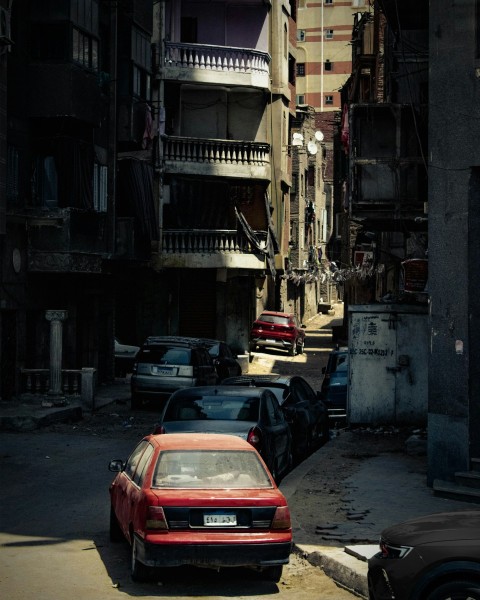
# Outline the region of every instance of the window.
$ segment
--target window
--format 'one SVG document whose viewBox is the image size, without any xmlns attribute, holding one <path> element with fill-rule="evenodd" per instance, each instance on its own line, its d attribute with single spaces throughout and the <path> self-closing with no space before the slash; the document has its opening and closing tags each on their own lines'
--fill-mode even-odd
<svg viewBox="0 0 480 600">
<path fill-rule="evenodd" d="M 137 467 L 137 466 L 144 451 L 149 444 L 145 441 L 141 441 L 134 450 L 127 460 L 125 467 L 124 472 L 128 477 L 132 479 Z"/>
<path fill-rule="evenodd" d="M 298 190 L 298 173 L 292 173 L 292 181 L 291 190 L 290 190 L 292 194 L 296 194 Z"/>
<path fill-rule="evenodd" d="M 333 96 L 329 95 L 326 95 L 325 98 L 325 104 L 328 105 L 333 105 Z"/>
<path fill-rule="evenodd" d="M 327 71 L 333 71 L 333 63 L 329 62 L 331 61 L 327 59 L 324 64 L 324 70 Z"/>
<path fill-rule="evenodd" d="M 107 180 L 108 170 L 106 166 L 95 163 L 94 166 L 93 198 L 94 204 L 94 209 L 99 212 L 107 212 Z"/>
<path fill-rule="evenodd" d="M 305 63 L 297 63 L 297 76 L 305 76 Z"/>
<path fill-rule="evenodd" d="M 288 34 L 287 27 L 285 24 L 284 27 L 283 43 L 284 49 L 284 58 L 287 59 L 288 57 Z"/>
<path fill-rule="evenodd" d="M 58 206 L 58 180 L 54 157 L 52 156 L 38 156 L 35 160 L 33 178 L 33 189 L 34 199 L 38 205 L 50 208 Z"/>
<path fill-rule="evenodd" d="M 325 29 L 324 32 L 325 39 L 333 39 L 334 35 L 334 30 L 332 29 Z"/>
<path fill-rule="evenodd" d="M 305 30 L 300 29 L 298 30 L 297 31 L 297 41 L 304 42 L 306 38 L 306 34 Z"/>
<path fill-rule="evenodd" d="M 352 7 L 356 8 L 360 7 L 364 7 L 365 5 L 365 0 L 352 0 Z"/>
<path fill-rule="evenodd" d="M 305 103 L 305 95 L 297 95 L 296 98 L 296 104 L 299 105 L 304 105 Z"/>
<path fill-rule="evenodd" d="M 150 41 L 146 34 L 135 27 L 132 31 L 131 45 L 131 55 L 133 63 L 132 76 L 132 91 L 133 95 L 146 99 L 150 99 L 150 83 L 151 61 L 151 54 Z"/>
<path fill-rule="evenodd" d="M 73 28 L 72 35 L 72 57 L 73 61 L 86 68 L 98 71 L 98 40 L 84 33 L 77 28 Z"/>
<path fill-rule="evenodd" d="M 17 148 L 9 145 L 7 152 L 7 161 L 6 184 L 6 190 L 7 202 L 11 204 L 17 203 L 19 198 L 19 152 Z"/>
<path fill-rule="evenodd" d="M 333 0 L 324 0 L 324 4 L 327 5 L 333 5 Z"/>
<path fill-rule="evenodd" d="M 135 472 L 133 477 L 133 481 L 140 487 L 142 484 L 146 474 L 147 469 L 154 451 L 153 447 L 149 445 L 146 449 L 138 464 L 138 466 Z"/>
</svg>

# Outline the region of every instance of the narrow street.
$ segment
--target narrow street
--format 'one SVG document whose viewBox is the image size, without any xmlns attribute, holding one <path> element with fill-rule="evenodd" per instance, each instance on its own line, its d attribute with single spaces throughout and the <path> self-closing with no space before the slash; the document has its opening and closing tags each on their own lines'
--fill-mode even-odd
<svg viewBox="0 0 480 600">
<path fill-rule="evenodd" d="M 251 571 L 234 570 L 222 572 L 200 569 L 172 569 L 159 573 L 158 581 L 142 584 L 132 583 L 129 572 L 129 554 L 127 544 L 113 544 L 109 541 L 108 528 L 109 505 L 108 488 L 112 475 L 106 467 L 111 458 L 125 458 L 141 436 L 151 431 L 156 415 L 154 410 L 131 411 L 128 403 L 107 406 L 75 424 L 63 423 L 23 434 L 2 432 L 0 462 L 4 481 L 9 482 L 0 490 L 0 501 L 2 506 L 0 534 L 0 597 L 12 600 L 26 600 L 34 596 L 38 600 L 95 600 L 100 597 L 104 600 L 118 599 L 122 595 L 148 598 L 198 596 L 207 600 L 228 596 L 255 600 L 273 594 L 289 600 L 309 600 L 320 592 L 323 600 L 346 600 L 355 596 L 340 588 L 317 567 L 311 565 L 303 558 L 293 554 L 278 585 L 262 581 Z M 252 372 L 295 372 L 304 375 L 315 386 L 321 379 L 321 367 L 325 360 L 331 338 L 328 326 L 330 318 L 326 316 L 320 330 L 307 329 L 306 354 L 294 357 L 283 356 L 280 352 L 256 353 L 251 364 Z"/>
</svg>

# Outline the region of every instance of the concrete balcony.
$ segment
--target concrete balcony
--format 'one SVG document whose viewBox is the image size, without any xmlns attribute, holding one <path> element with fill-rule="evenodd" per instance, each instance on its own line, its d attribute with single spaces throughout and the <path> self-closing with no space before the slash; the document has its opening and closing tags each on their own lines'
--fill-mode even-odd
<svg viewBox="0 0 480 600">
<path fill-rule="evenodd" d="M 165 42 L 165 61 L 163 75 L 165 79 L 170 80 L 197 83 L 217 84 L 224 86 L 237 86 L 258 88 L 266 90 L 270 90 L 270 54 L 251 49 L 212 45 Z"/>
<path fill-rule="evenodd" d="M 165 163 L 165 173 L 180 174 L 256 179 L 269 181 L 271 177 L 270 154 L 270 144 L 258 142 L 163 136 L 163 155 Z"/>
<path fill-rule="evenodd" d="M 171 268 L 223 268 L 257 270 L 265 271 L 266 265 L 266 232 L 255 232 L 260 245 L 257 247 L 237 230 L 207 230 L 191 229 L 189 230 L 163 230 L 162 237 L 160 253 L 153 259 L 156 267 Z"/>
</svg>

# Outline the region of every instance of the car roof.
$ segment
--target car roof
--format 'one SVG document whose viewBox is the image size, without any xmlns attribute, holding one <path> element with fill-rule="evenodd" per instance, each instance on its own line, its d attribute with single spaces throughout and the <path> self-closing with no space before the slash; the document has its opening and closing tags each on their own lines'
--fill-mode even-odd
<svg viewBox="0 0 480 600">
<path fill-rule="evenodd" d="M 262 311 L 260 316 L 263 315 L 281 316 L 286 317 L 290 317 L 294 316 L 293 313 L 285 312 L 273 311 L 265 310 L 263 311 Z"/>
<path fill-rule="evenodd" d="M 161 345 L 184 346 L 205 346 L 204 341 L 200 338 L 196 338 L 185 336 L 148 336 L 143 345 L 145 346 L 154 345 Z"/>
<path fill-rule="evenodd" d="M 247 450 L 256 452 L 252 445 L 241 437 L 230 434 L 204 433 L 190 433 L 172 433 L 167 435 L 161 434 L 153 434 L 145 437 L 144 439 L 151 441 L 163 450 L 178 449 L 198 449 L 221 450 Z"/>
<path fill-rule="evenodd" d="M 292 379 L 298 377 L 293 375 L 287 375 L 273 374 L 253 374 L 251 375 L 247 374 L 230 377 L 222 380 L 222 385 L 252 385 L 260 386 L 264 384 L 268 387 L 269 385 L 284 386 L 288 386 Z"/>
<path fill-rule="evenodd" d="M 222 397 L 229 396 L 260 397 L 264 391 L 263 388 L 238 385 L 217 385 L 215 386 L 199 386 L 180 389 L 173 393 L 168 402 L 169 402 L 173 399 L 180 397 L 183 399 L 191 397 L 215 396 Z"/>
</svg>

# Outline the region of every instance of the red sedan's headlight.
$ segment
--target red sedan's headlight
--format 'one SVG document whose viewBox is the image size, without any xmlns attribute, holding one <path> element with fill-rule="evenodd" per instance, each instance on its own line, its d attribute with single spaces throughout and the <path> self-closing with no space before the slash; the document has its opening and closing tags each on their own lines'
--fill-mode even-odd
<svg viewBox="0 0 480 600">
<path fill-rule="evenodd" d="M 290 512 L 288 506 L 283 507 L 277 507 L 272 524 L 272 529 L 291 529 L 291 521 Z"/>
<path fill-rule="evenodd" d="M 148 506 L 147 512 L 146 529 L 168 529 L 168 527 L 164 512 L 162 507 L 158 506 Z"/>
</svg>

